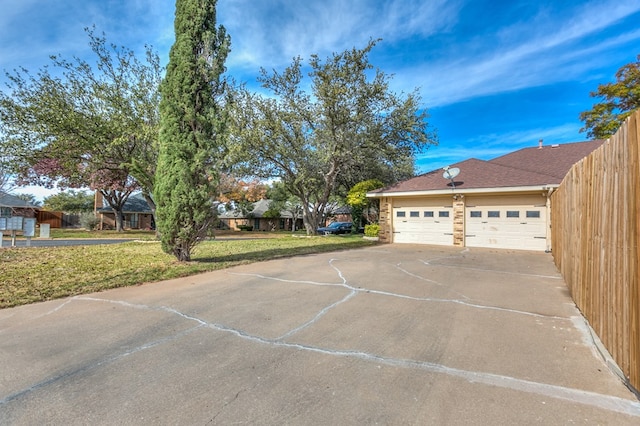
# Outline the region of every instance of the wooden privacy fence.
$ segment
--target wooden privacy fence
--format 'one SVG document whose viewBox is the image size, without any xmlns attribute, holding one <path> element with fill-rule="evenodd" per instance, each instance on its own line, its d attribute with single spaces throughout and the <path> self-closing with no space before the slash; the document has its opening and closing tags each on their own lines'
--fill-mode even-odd
<svg viewBox="0 0 640 426">
<path fill-rule="evenodd" d="M 640 268 L 640 253 L 638 246 L 640 227 L 638 216 L 640 212 L 640 109 L 630 116 L 614 136 L 572 168 L 552 197 L 552 246 L 554 259 L 567 284 L 575 302 L 629 381 L 636 390 L 640 389 Z"/>
<path fill-rule="evenodd" d="M 37 212 L 37 222 L 40 224 L 44 223 L 50 225 L 50 228 L 62 228 L 75 227 L 79 225 L 79 214 L 70 214 L 58 211 L 46 211 L 42 210 Z"/>
</svg>

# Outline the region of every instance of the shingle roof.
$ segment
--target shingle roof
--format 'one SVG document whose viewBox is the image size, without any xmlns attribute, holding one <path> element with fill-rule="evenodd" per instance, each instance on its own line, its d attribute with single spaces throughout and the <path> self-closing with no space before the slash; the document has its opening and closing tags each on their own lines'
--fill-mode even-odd
<svg viewBox="0 0 640 426">
<path fill-rule="evenodd" d="M 262 199 L 258 201 L 253 203 L 253 208 L 250 213 L 252 218 L 262 218 L 266 211 L 268 210 L 272 200 Z M 245 217 L 240 209 L 233 210 L 228 210 L 218 216 L 221 218 L 245 218 Z M 280 211 L 280 218 L 291 218 L 292 214 L 287 211 Z"/>
<path fill-rule="evenodd" d="M 253 204 L 253 209 L 250 213 L 252 218 L 262 218 L 267 210 L 268 210 L 272 200 L 266 199 L 261 199 Z M 219 217 L 226 219 L 232 218 L 239 219 L 245 217 L 240 209 L 236 209 L 234 210 L 228 210 L 220 214 Z M 351 210 L 347 205 L 336 209 L 331 213 L 335 215 L 342 214 L 350 214 Z M 291 212 L 283 209 L 280 213 L 280 218 L 292 218 L 293 216 Z"/>
<path fill-rule="evenodd" d="M 0 191 L 0 207 L 23 208 L 29 208 L 34 209 L 38 208 L 38 207 L 26 201 L 21 199 L 16 196 Z"/>
<path fill-rule="evenodd" d="M 604 141 L 598 141 L 581 142 L 522 149 L 488 161 L 472 158 L 450 166 L 460 168 L 460 173 L 453 180 L 457 189 L 475 189 L 536 186 L 541 185 L 558 185 L 573 165 L 601 145 Z M 451 182 L 443 177 L 443 169 L 438 169 L 376 191 L 371 193 L 383 193 L 444 190 L 452 189 Z"/>
<path fill-rule="evenodd" d="M 552 145 L 523 149 L 495 158 L 489 162 L 523 170 L 533 171 L 555 177 L 557 181 L 553 183 L 560 183 L 573 165 L 603 144 L 604 140 L 596 140 L 592 141 Z"/>
<path fill-rule="evenodd" d="M 453 179 L 456 189 L 509 187 L 520 186 L 542 185 L 549 184 L 554 180 L 551 176 L 505 166 L 477 159 L 469 159 L 451 166 L 460 169 L 460 173 Z M 380 192 L 396 192 L 442 190 L 452 188 L 451 182 L 443 177 L 443 169 L 438 169 L 433 171 L 399 183 L 381 190 Z"/>
<path fill-rule="evenodd" d="M 129 196 L 123 207 L 122 212 L 125 213 L 142 213 L 151 214 L 152 211 L 142 194 L 138 193 Z M 110 206 L 106 205 L 96 211 L 103 213 L 109 213 L 114 211 Z"/>
</svg>

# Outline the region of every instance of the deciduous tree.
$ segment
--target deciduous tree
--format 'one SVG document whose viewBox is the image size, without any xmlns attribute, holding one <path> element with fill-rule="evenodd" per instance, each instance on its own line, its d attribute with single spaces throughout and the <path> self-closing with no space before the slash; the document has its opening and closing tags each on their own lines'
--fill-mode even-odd
<svg viewBox="0 0 640 426">
<path fill-rule="evenodd" d="M 34 75 L 24 68 L 7 74 L 9 93 L 0 92 L 0 133 L 5 135 L 0 141 L 0 148 L 11 156 L 12 173 L 18 173 L 18 182 L 70 188 L 90 187 L 109 192 L 114 190 L 114 185 L 134 179 L 153 209 L 153 182 L 157 157 L 159 85 L 162 71 L 157 54 L 147 47 L 145 61 L 139 60 L 131 49 L 107 44 L 105 37 L 98 36 L 88 28 L 91 48 L 97 59 L 95 65 L 79 58 L 68 60 L 52 55 L 52 72 L 47 66 Z M 110 205 L 116 212 L 119 205 Z"/>
<path fill-rule="evenodd" d="M 347 204 L 350 206 L 351 210 L 352 219 L 355 225 L 354 229 L 358 229 L 363 225 L 362 220 L 364 219 L 368 222 L 377 222 L 378 213 L 378 199 L 371 199 L 366 197 L 366 193 L 375 189 L 381 188 L 385 185 L 383 182 L 377 179 L 372 179 L 360 182 L 351 188 L 346 198 Z"/>
<path fill-rule="evenodd" d="M 73 213 L 88 212 L 93 210 L 94 206 L 94 195 L 86 192 L 87 191 L 78 191 L 71 190 L 67 191 L 63 191 L 53 195 L 44 198 L 43 207 L 44 209 L 54 211 L 60 211 Z"/>
<path fill-rule="evenodd" d="M 603 100 L 593 105 L 592 109 L 581 113 L 580 118 L 584 123 L 584 127 L 579 131 L 587 133 L 588 137 L 606 139 L 613 135 L 632 111 L 640 107 L 640 54 L 636 61 L 623 66 L 616 72 L 616 82 L 599 85 L 597 91 L 591 92 L 592 97 Z"/>
<path fill-rule="evenodd" d="M 420 105 L 418 92 L 397 95 L 388 89 L 390 77 L 370 64 L 368 55 L 377 42 L 372 41 L 363 49 L 355 49 L 332 55 L 324 61 L 314 54 L 309 61 L 311 94 L 306 92 L 303 80 L 302 61 L 298 56 L 283 72 L 261 70 L 260 83 L 274 95 L 267 98 L 241 89 L 236 97 L 234 115 L 238 148 L 234 153 L 243 159 L 247 172 L 262 178 L 278 178 L 290 193 L 298 197 L 302 203 L 303 221 L 308 234 L 315 234 L 319 224 L 325 217 L 331 198 L 341 190 L 343 195 L 358 181 L 380 176 L 380 169 L 392 170 L 398 165 L 412 164 L 415 153 L 436 142 L 436 137 L 427 124 L 427 113 Z"/>
<path fill-rule="evenodd" d="M 272 217 L 278 216 L 279 218 L 281 212 L 288 212 L 291 216 L 291 231 L 297 231 L 297 222 L 302 216 L 302 204 L 299 198 L 289 193 L 283 183 L 279 182 L 273 182 L 267 192 L 266 196 L 271 202 L 268 213 Z"/>
<path fill-rule="evenodd" d="M 215 196 L 218 179 L 218 160 L 224 148 L 226 129 L 226 120 L 222 96 L 225 92 L 226 81 L 221 77 L 225 70 L 224 64 L 229 50 L 230 40 L 224 28 L 216 26 L 216 0 L 177 0 L 175 18 L 175 41 L 171 49 L 165 78 L 161 87 L 160 120 L 160 150 L 155 185 L 157 208 L 157 225 L 161 238 L 163 250 L 174 255 L 181 261 L 190 261 L 192 248 L 210 234 L 215 218 L 212 201 Z"/>
<path fill-rule="evenodd" d="M 249 202 L 253 203 L 265 198 L 267 191 L 267 186 L 259 180 L 255 178 L 251 179 L 239 179 L 233 175 L 228 173 L 221 173 L 218 186 L 218 201 L 229 204 L 234 203 Z"/>
</svg>

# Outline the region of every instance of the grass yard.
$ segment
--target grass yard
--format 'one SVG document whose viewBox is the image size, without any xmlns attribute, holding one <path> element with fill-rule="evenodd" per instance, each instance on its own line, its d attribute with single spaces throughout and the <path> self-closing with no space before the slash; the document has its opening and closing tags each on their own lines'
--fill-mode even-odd
<svg viewBox="0 0 640 426">
<path fill-rule="evenodd" d="M 194 249 L 191 262 L 183 263 L 177 262 L 174 257 L 161 251 L 160 243 L 150 238 L 146 241 L 134 241 L 112 245 L 0 249 L 0 308 L 5 308 L 119 287 L 136 285 L 226 268 L 237 265 L 285 257 L 362 247 L 374 244 L 358 236 L 295 237 L 288 235 L 270 238 L 226 240 L 222 239 L 203 242 Z"/>
</svg>

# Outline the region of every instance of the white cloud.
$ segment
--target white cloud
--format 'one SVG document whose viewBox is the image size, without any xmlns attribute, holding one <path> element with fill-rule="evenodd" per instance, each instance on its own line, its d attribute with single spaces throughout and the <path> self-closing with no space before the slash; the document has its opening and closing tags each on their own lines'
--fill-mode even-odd
<svg viewBox="0 0 640 426">
<path fill-rule="evenodd" d="M 390 42 L 417 35 L 426 36 L 447 28 L 455 21 L 459 2 L 443 0 L 426 2 L 417 0 L 397 0 L 382 2 L 372 2 L 368 0 L 332 0 L 318 1 L 276 0 L 268 2 L 256 2 L 252 0 L 218 2 L 218 21 L 225 25 L 232 37 L 232 53 L 229 59 L 229 66 L 241 69 L 278 68 L 289 64 L 294 55 L 306 58 L 312 54 L 326 55 L 354 47 L 363 47 L 370 38 L 381 38 Z"/>
<path fill-rule="evenodd" d="M 606 54 L 614 46 L 640 40 L 640 31 L 636 30 L 625 34 L 600 38 L 591 44 L 578 43 L 612 26 L 618 21 L 640 11 L 640 3 L 611 2 L 607 4 L 589 2 L 572 20 L 554 19 L 546 15 L 539 16 L 531 21 L 512 26 L 499 32 L 498 39 L 488 36 L 487 43 L 475 52 L 467 50 L 465 55 L 446 58 L 428 67 L 418 63 L 413 68 L 396 72 L 402 80 L 401 85 L 410 82 L 416 83 L 425 89 L 427 102 L 432 107 L 454 103 L 479 96 L 505 92 L 579 78 L 607 60 Z"/>
<path fill-rule="evenodd" d="M 104 32 L 108 42 L 127 47 L 142 54 L 145 44 L 153 45 L 155 49 L 167 51 L 173 41 L 173 22 L 175 1 L 169 0 L 132 0 L 125 2 L 114 0 L 88 0 L 80 2 L 73 0 L 42 1 L 30 0 L 0 0 L 0 70 L 10 70 L 22 66 L 34 71 L 49 63 L 49 55 L 61 55 L 68 59 L 73 56 L 85 57 L 90 51 L 85 28 L 95 26 L 98 33 Z"/>
<path fill-rule="evenodd" d="M 441 0 L 434 1 L 406 0 L 373 1 L 367 0 L 330 0 L 320 1 L 276 0 L 256 2 L 252 0 L 221 0 L 218 4 L 218 21 L 226 26 L 232 38 L 232 51 L 227 63 L 231 74 L 247 81 L 255 81 L 260 67 L 280 69 L 290 64 L 292 57 L 299 55 L 306 59 L 312 52 L 324 56 L 353 47 L 363 47 L 370 38 L 383 38 L 384 42 L 375 49 L 376 65 L 395 76 L 391 84 L 394 90 L 407 92 L 419 86 L 424 94 L 424 100 L 429 107 L 446 105 L 477 97 L 576 79 L 584 79 L 592 70 L 600 68 L 612 48 L 640 40 L 640 30 L 611 35 L 599 34 L 640 10 L 640 1 L 592 1 L 571 8 L 551 9 L 540 6 L 538 14 L 531 17 L 525 16 L 508 26 L 487 34 L 468 34 L 466 39 L 455 39 L 453 46 L 437 46 L 446 49 L 433 56 L 428 50 L 420 51 L 420 40 L 429 41 L 430 37 L 458 31 L 465 2 Z M 400 62 L 393 56 L 385 57 L 387 47 L 403 47 L 414 42 Z"/>
</svg>

